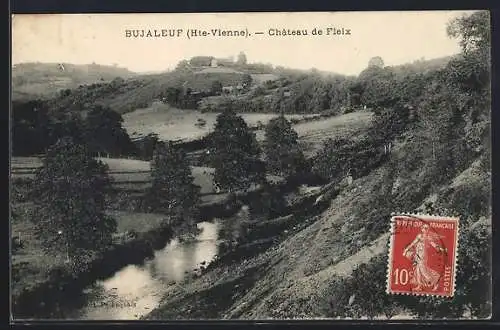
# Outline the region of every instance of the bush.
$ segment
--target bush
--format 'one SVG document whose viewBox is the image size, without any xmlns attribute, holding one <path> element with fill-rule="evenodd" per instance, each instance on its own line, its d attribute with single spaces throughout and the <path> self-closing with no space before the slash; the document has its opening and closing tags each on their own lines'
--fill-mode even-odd
<svg viewBox="0 0 500 330">
<path fill-rule="evenodd" d="M 325 179 L 334 180 L 342 178 L 350 173 L 354 179 L 368 174 L 372 170 L 377 167 L 384 158 L 383 152 L 380 152 L 370 139 L 365 139 L 355 142 L 341 138 L 327 140 L 313 162 L 313 173 L 322 177 Z"/>
<path fill-rule="evenodd" d="M 349 278 L 338 278 L 334 280 L 328 293 L 330 297 L 329 302 L 325 310 L 327 317 L 354 318 L 368 317 L 370 319 L 383 315 L 390 318 L 397 314 L 401 308 L 398 302 L 398 296 L 389 295 L 385 292 L 386 288 L 387 255 L 372 258 L 370 262 L 366 264 L 362 264 L 357 267 Z"/>
</svg>

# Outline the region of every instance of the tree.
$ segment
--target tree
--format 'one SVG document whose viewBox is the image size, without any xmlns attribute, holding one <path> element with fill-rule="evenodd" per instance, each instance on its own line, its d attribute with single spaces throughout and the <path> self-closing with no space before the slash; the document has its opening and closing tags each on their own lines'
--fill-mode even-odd
<svg viewBox="0 0 500 330">
<path fill-rule="evenodd" d="M 96 153 L 106 153 L 119 156 L 131 151 L 132 147 L 132 143 L 125 129 L 122 127 L 123 119 L 121 115 L 107 107 L 97 105 L 92 108 L 87 115 L 85 122 L 85 130 L 86 140 L 89 145 L 90 151 Z"/>
<path fill-rule="evenodd" d="M 157 145 L 151 164 L 152 187 L 148 190 L 146 197 L 147 203 L 151 211 L 157 212 L 165 214 L 170 218 L 168 222 L 180 235 L 187 233 L 193 233 L 196 227 L 196 222 L 199 214 L 198 214 L 200 187 L 194 184 L 194 179 L 185 153 L 182 148 L 177 148 L 170 142 L 166 143 L 161 143 Z"/>
<path fill-rule="evenodd" d="M 247 63 L 247 58 L 244 52 L 240 52 L 238 55 L 237 60 L 237 64 L 240 65 L 246 65 Z"/>
<path fill-rule="evenodd" d="M 369 137 L 378 145 L 390 142 L 404 131 L 409 121 L 409 109 L 398 104 L 390 108 L 382 108 L 377 111 L 374 116 L 373 125 L 369 130 Z"/>
<path fill-rule="evenodd" d="M 74 143 L 79 144 L 86 144 L 85 124 L 83 120 L 80 112 L 70 111 L 65 112 L 59 111 L 50 114 L 49 138 L 49 142 L 46 147 L 52 146 L 56 143 L 61 139 L 68 137 L 70 137 Z"/>
<path fill-rule="evenodd" d="M 266 127 L 265 134 L 264 151 L 266 156 L 267 164 L 269 171 L 274 174 L 283 176 L 287 178 L 301 172 L 304 167 L 305 162 L 305 158 L 298 143 L 298 134 L 292 127 L 290 122 L 282 115 L 275 118 L 271 119 Z"/>
<path fill-rule="evenodd" d="M 177 65 L 175 69 L 177 71 L 185 71 L 189 69 L 190 68 L 190 64 L 188 60 L 181 60 Z"/>
<path fill-rule="evenodd" d="M 377 107 L 384 107 L 393 105 L 398 98 L 398 96 L 395 92 L 397 85 L 395 74 L 391 69 L 373 65 L 359 73 L 358 80 L 362 87 L 362 92 L 360 98 L 361 103 L 368 106 L 376 108 Z"/>
<path fill-rule="evenodd" d="M 382 68 L 384 67 L 384 63 L 383 59 L 379 56 L 375 56 L 377 57 L 373 57 L 369 60 L 368 67 L 375 67 Z"/>
<path fill-rule="evenodd" d="M 154 133 L 150 133 L 138 141 L 135 142 L 138 155 L 141 159 L 147 160 L 151 160 L 152 157 L 157 145 L 159 142 L 159 138 L 158 134 Z"/>
<path fill-rule="evenodd" d="M 217 116 L 214 130 L 210 137 L 211 146 L 210 147 L 211 163 L 215 169 L 214 180 L 221 188 L 230 190 L 237 189 L 248 189 L 254 183 L 260 183 L 265 179 L 263 167 L 259 157 L 261 151 L 258 144 L 254 133 L 250 131 L 245 121 L 232 110 L 227 110 Z"/>
<path fill-rule="evenodd" d="M 489 54 L 489 50 L 491 42 L 490 15 L 488 11 L 477 11 L 472 14 L 458 17 L 449 22 L 447 29 L 447 34 L 452 38 L 459 38 L 463 53 L 467 54 L 471 52 L 478 52 L 483 53 L 483 55 Z"/>
<path fill-rule="evenodd" d="M 180 89 L 178 88 L 172 87 L 168 87 L 170 88 L 167 88 L 164 94 L 164 98 L 166 102 L 167 103 L 173 106 L 177 106 L 180 102 L 182 99 L 182 93 Z"/>
<path fill-rule="evenodd" d="M 36 210 L 36 215 L 33 219 L 39 236 L 46 251 L 67 253 L 68 258 L 78 263 L 82 258 L 90 253 L 102 251 L 112 243 L 112 234 L 116 231 L 117 225 L 115 220 L 105 214 L 105 193 L 110 187 L 111 181 L 107 174 L 107 166 L 91 157 L 84 145 L 74 143 L 71 138 L 67 137 L 60 140 L 48 150 L 42 166 L 36 173 L 33 193 Z"/>
<path fill-rule="evenodd" d="M 220 95 L 222 91 L 223 87 L 221 82 L 217 80 L 216 80 L 212 82 L 211 90 L 212 94 L 216 95 Z"/>
</svg>

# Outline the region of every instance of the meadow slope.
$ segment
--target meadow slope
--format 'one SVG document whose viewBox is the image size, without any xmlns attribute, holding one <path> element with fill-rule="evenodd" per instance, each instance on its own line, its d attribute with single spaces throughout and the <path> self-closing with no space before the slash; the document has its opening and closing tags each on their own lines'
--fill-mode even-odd
<svg viewBox="0 0 500 330">
<path fill-rule="evenodd" d="M 154 102 L 151 106 L 130 112 L 123 115 L 124 122 L 123 126 L 131 136 L 142 135 L 146 135 L 150 133 L 154 133 L 158 134 L 159 138 L 165 140 L 180 140 L 187 141 L 201 138 L 210 132 L 213 128 L 219 113 L 215 112 L 208 112 L 204 113 L 196 110 L 181 110 L 159 102 Z M 267 124 L 271 118 L 275 118 L 278 114 L 262 113 L 239 113 L 250 127 L 255 127 L 260 123 Z M 311 114 L 309 115 L 285 115 L 289 119 L 299 119 L 315 115 Z M 203 120 L 207 123 L 202 127 L 196 126 L 197 120 Z"/>
<path fill-rule="evenodd" d="M 388 253 L 389 233 L 389 216 L 384 216 L 380 219 L 374 219 L 373 210 L 363 208 L 367 200 L 380 193 L 381 184 L 392 190 L 405 189 L 404 184 L 413 179 L 392 174 L 391 164 L 387 163 L 376 169 L 366 176 L 355 180 L 351 185 L 344 188 L 331 202 L 328 208 L 318 216 L 306 217 L 300 225 L 280 233 L 280 239 L 266 250 L 229 265 L 220 263 L 208 270 L 205 275 L 188 283 L 180 290 L 173 290 L 165 294 L 162 306 L 152 312 L 146 319 L 185 319 L 194 318 L 251 319 L 324 318 L 331 285 L 336 278 L 349 276 L 358 265 L 369 262 L 374 257 Z M 477 161 L 435 193 L 443 196 L 449 191 L 483 183 L 485 179 Z M 425 203 L 435 198 L 436 194 L 429 194 L 420 200 L 418 210 L 423 208 Z M 370 228 L 374 221 L 381 222 L 382 227 L 376 232 Z M 411 318 L 412 310 L 403 311 L 399 317 Z M 391 209 L 391 200 L 387 207 L 391 213 L 398 210 Z"/>
</svg>

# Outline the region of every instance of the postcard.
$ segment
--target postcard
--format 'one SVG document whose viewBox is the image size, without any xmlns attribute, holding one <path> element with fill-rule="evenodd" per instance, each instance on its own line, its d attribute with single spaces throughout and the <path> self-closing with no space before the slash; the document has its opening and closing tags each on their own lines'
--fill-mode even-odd
<svg viewBox="0 0 500 330">
<path fill-rule="evenodd" d="M 11 320 L 325 320 L 419 320 L 490 319 L 492 309 L 490 116 L 491 102 L 490 14 L 486 11 L 368 11 L 364 12 L 313 12 L 153 14 L 17 14 L 12 16 L 10 215 L 11 241 Z"/>
</svg>

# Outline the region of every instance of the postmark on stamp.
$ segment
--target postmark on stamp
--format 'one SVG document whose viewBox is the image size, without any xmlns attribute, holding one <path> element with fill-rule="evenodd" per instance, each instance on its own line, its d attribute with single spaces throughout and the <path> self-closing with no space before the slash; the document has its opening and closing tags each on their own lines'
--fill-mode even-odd
<svg viewBox="0 0 500 330">
<path fill-rule="evenodd" d="M 394 294 L 427 295 L 447 297 L 453 297 L 455 289 L 456 256 L 457 252 L 459 222 L 459 218 L 424 215 L 403 214 L 391 216 L 391 233 L 388 263 L 387 286 L 387 293 Z"/>
</svg>

